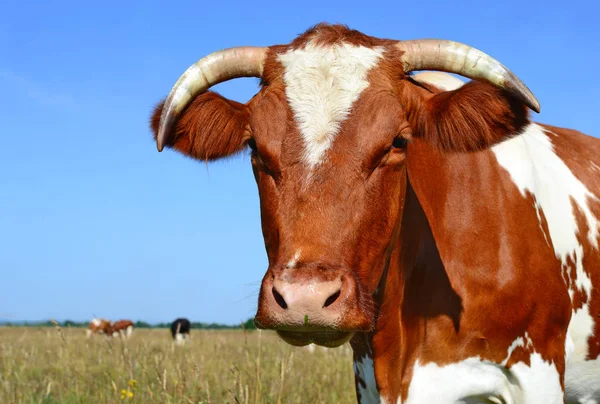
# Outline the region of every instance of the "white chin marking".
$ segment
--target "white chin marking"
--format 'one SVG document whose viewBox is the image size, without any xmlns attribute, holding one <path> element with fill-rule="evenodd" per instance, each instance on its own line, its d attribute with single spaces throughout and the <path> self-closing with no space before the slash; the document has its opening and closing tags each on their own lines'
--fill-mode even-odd
<svg viewBox="0 0 600 404">
<path fill-rule="evenodd" d="M 321 47 L 310 42 L 304 48 L 291 50 L 277 57 L 285 69 L 284 76 L 287 98 L 304 141 L 305 145 L 304 161 L 311 169 L 322 161 L 325 153 L 331 146 L 340 128 L 341 123 L 346 119 L 355 101 L 368 86 L 367 75 L 370 69 L 376 66 L 383 53 L 383 48 L 370 48 L 343 43 Z"/>
<path fill-rule="evenodd" d="M 377 388 L 374 370 L 374 364 L 372 358 L 368 356 L 364 356 L 353 363 L 355 377 L 358 382 L 358 390 L 360 397 L 360 404 L 373 404 L 382 402 Z"/>
<path fill-rule="evenodd" d="M 496 145 L 492 149 L 500 165 L 508 171 L 512 180 L 524 197 L 528 194 L 533 195 L 535 202 L 535 208 L 539 219 L 542 212 L 546 220 L 550 239 L 556 255 L 562 264 L 564 280 L 570 285 L 569 295 L 573 298 L 575 288 L 586 296 L 588 301 L 591 296 L 592 283 L 590 278 L 583 268 L 583 247 L 578 240 L 579 228 L 573 211 L 575 203 L 583 214 L 589 228 L 586 237 L 592 247 L 597 249 L 600 224 L 587 202 L 598 199 L 571 171 L 555 152 L 551 139 L 555 134 L 532 122 L 525 129 L 522 134 Z M 588 350 L 588 339 L 593 333 L 593 322 L 587 303 L 580 308 L 573 311 L 569 329 L 575 348 L 570 360 L 584 360 Z M 575 262 L 576 279 L 570 279 L 568 268 L 569 262 Z"/>
</svg>

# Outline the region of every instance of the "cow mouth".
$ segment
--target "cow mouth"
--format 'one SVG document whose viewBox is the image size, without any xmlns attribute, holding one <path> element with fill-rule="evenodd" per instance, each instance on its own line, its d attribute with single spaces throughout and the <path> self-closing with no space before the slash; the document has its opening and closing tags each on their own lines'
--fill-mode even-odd
<svg viewBox="0 0 600 404">
<path fill-rule="evenodd" d="M 349 331 L 298 331 L 276 330 L 277 333 L 281 339 L 290 344 L 296 346 L 304 346 L 313 343 L 322 346 L 332 348 L 340 346 L 349 341 L 355 332 Z"/>
</svg>

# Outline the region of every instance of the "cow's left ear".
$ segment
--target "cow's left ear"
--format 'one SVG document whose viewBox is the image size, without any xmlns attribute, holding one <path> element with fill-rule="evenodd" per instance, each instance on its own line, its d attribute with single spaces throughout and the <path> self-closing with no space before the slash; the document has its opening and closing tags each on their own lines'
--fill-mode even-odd
<svg viewBox="0 0 600 404">
<path fill-rule="evenodd" d="M 485 149 L 513 136 L 517 135 L 528 121 L 528 108 L 507 91 L 494 86 L 486 82 L 472 81 L 455 90 L 438 93 L 426 100 L 423 113 L 419 114 L 419 120 L 417 124 L 417 135 L 446 151 L 469 152 Z"/>
</svg>

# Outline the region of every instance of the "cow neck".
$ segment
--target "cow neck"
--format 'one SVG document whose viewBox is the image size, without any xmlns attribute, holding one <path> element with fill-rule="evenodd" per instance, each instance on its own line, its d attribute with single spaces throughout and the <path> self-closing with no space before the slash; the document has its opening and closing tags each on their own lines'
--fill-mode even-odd
<svg viewBox="0 0 600 404">
<path fill-rule="evenodd" d="M 434 226 L 438 221 L 443 221 L 443 193 L 450 185 L 445 156 L 419 140 L 412 143 L 414 157 L 407 160 L 407 174 L 406 189 L 398 236 L 390 254 L 389 263 L 374 298 L 379 311 L 374 333 L 357 335 L 352 341 L 355 364 L 363 358 L 375 358 L 373 365 L 378 393 L 382 398 L 395 397 L 406 397 L 419 344 L 423 337 L 423 323 L 427 318 L 441 315 L 450 319 L 458 330 L 461 313 L 460 298 L 453 289 L 445 270 L 436 241 Z M 362 381 L 357 378 L 357 392 L 359 388 Z"/>
<path fill-rule="evenodd" d="M 355 379 L 359 402 L 369 402 L 380 395 L 395 397 L 400 395 L 402 375 L 408 370 L 403 358 L 408 354 L 403 343 L 406 338 L 406 330 L 401 326 L 403 301 L 406 294 L 405 287 L 417 260 L 420 246 L 424 245 L 424 238 L 427 233 L 427 225 L 425 216 L 407 176 L 405 192 L 403 197 L 402 212 L 398 220 L 386 260 L 386 265 L 374 294 L 374 298 L 377 312 L 375 330 L 370 333 L 357 333 L 351 342 L 354 351 Z M 377 386 L 369 385 L 369 378 L 374 384 L 375 375 L 370 376 L 357 370 L 357 365 L 363 365 L 369 361 L 374 361 L 373 368 L 377 378 Z"/>
</svg>

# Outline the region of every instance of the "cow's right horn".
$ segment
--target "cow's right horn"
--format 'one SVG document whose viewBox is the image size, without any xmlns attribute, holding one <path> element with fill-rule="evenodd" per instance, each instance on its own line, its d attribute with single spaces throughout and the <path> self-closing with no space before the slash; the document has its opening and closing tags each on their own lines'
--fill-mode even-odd
<svg viewBox="0 0 600 404">
<path fill-rule="evenodd" d="M 441 71 L 458 74 L 471 79 L 485 80 L 512 93 L 530 108 L 536 112 L 540 111 L 539 102 L 526 85 L 512 72 L 497 60 L 477 49 L 465 44 L 448 40 L 430 39 L 399 41 L 396 46 L 405 53 L 402 58 L 404 65 L 404 71 L 431 70 Z"/>
<path fill-rule="evenodd" d="M 231 79 L 243 77 L 262 77 L 264 61 L 268 48 L 260 47 L 236 47 L 215 52 L 199 60 L 187 69 L 176 82 L 165 101 L 161 115 L 158 133 L 156 140 L 158 150 L 162 151 L 167 137 L 179 115 L 192 99 L 212 86 Z"/>
</svg>

